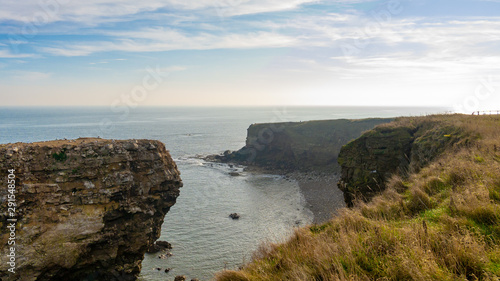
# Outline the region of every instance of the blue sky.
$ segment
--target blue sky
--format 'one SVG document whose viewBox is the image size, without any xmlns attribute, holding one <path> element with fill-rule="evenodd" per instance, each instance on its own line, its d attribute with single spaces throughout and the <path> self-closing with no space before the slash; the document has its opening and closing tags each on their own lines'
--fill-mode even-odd
<svg viewBox="0 0 500 281">
<path fill-rule="evenodd" d="M 170 0 L 121 1 L 101 0 L 78 1 L 68 0 L 3 0 L 0 15 L 0 105 L 102 105 L 106 106 L 177 105 L 215 106 L 226 105 L 369 105 L 446 106 L 465 111 L 500 108 L 500 1 L 496 0 L 391 0 L 387 1 L 349 0 L 316 1 L 312 0 L 204 0 L 192 1 Z"/>
</svg>

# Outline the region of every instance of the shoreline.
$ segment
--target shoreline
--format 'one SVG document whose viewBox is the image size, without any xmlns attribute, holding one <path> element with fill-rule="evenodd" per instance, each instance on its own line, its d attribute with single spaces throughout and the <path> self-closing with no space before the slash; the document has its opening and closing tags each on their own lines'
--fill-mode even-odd
<svg viewBox="0 0 500 281">
<path fill-rule="evenodd" d="M 346 207 L 344 200 L 343 192 L 337 187 L 337 182 L 340 176 L 338 175 L 329 176 L 298 172 L 295 172 L 289 177 L 296 180 L 305 199 L 308 207 L 314 214 L 313 224 L 322 224 L 327 222 L 337 214 L 339 209 Z"/>
<path fill-rule="evenodd" d="M 261 167 L 251 166 L 245 166 L 244 171 L 252 173 L 271 174 L 279 175 L 298 183 L 301 192 L 306 202 L 306 207 L 314 214 L 313 224 L 322 224 L 328 222 L 331 218 L 337 214 L 339 209 L 346 207 L 343 192 L 336 186 L 340 176 L 337 172 L 330 175 L 323 173 L 296 171 L 292 172 L 275 169 L 266 169 Z"/>
<path fill-rule="evenodd" d="M 306 202 L 306 206 L 313 214 L 313 224 L 322 224 L 328 222 L 331 218 L 337 214 L 339 209 L 346 207 L 343 192 L 337 187 L 337 183 L 340 177 L 340 173 L 334 169 L 331 173 L 313 171 L 309 172 L 303 171 L 295 171 L 273 168 L 267 168 L 251 165 L 245 165 L 240 163 L 226 162 L 214 159 L 213 155 L 203 157 L 197 157 L 209 163 L 214 163 L 226 165 L 232 169 L 238 167 L 245 172 L 257 174 L 267 174 L 283 176 L 284 178 L 295 182 L 299 185 L 300 191 Z"/>
</svg>

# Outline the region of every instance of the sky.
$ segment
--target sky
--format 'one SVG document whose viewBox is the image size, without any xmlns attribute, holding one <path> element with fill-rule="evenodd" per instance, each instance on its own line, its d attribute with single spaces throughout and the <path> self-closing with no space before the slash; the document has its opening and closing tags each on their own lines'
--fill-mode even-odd
<svg viewBox="0 0 500 281">
<path fill-rule="evenodd" d="M 500 109 L 500 0 L 287 0 L 123 0 L 119 1 L 105 0 L 0 0 L 0 106 L 143 106 L 252 106 L 273 105 L 442 106 L 464 113 L 479 110 Z"/>
</svg>

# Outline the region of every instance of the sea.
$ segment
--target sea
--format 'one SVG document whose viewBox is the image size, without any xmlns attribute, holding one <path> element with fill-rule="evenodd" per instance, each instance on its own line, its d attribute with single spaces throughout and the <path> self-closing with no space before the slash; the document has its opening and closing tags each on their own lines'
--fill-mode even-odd
<svg viewBox="0 0 500 281">
<path fill-rule="evenodd" d="M 308 207 L 297 183 L 279 175 L 245 172 L 244 167 L 204 162 L 203 156 L 221 153 L 227 150 L 236 150 L 244 146 L 247 128 L 254 123 L 381 117 L 416 116 L 449 112 L 447 108 L 423 107 L 143 107 L 118 109 L 107 107 L 0 107 L 0 143 L 29 142 L 86 137 L 98 137 L 110 139 L 151 139 L 163 141 L 177 164 L 184 184 L 176 203 L 167 214 L 163 225 L 160 240 L 168 241 L 173 245 L 172 256 L 162 259 L 156 254 L 145 254 L 139 280 L 148 281 L 171 280 L 177 275 L 185 275 L 189 279 L 211 280 L 216 272 L 226 269 L 235 269 L 251 260 L 253 255 L 261 245 L 286 241 L 297 227 L 309 225 L 313 222 L 313 214 Z M 234 221 L 228 216 L 232 213 L 240 213 L 240 219 Z M 230 176 L 233 171 L 239 172 L 241 176 Z M 170 272 L 165 273 L 165 268 L 171 268 Z"/>
</svg>

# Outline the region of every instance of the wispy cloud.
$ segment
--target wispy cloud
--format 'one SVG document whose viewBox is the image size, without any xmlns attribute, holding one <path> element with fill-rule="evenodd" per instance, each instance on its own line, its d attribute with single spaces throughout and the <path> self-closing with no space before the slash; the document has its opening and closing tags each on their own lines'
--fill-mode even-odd
<svg viewBox="0 0 500 281">
<path fill-rule="evenodd" d="M 52 73 L 39 72 L 33 71 L 16 71 L 10 76 L 14 79 L 25 81 L 35 81 L 44 80 L 50 78 L 52 75 Z"/>
<path fill-rule="evenodd" d="M 35 57 L 35 55 L 33 54 L 15 54 L 8 50 L 4 49 L 0 49 L 0 58 L 26 58 Z"/>
<path fill-rule="evenodd" d="M 70 0 L 50 1 L 25 0 L 21 1 L 7 1 L 2 4 L 2 9 L 0 12 L 0 21 L 11 21 L 26 22 L 42 21 L 47 23 L 60 21 L 73 22 L 86 22 L 90 24 L 95 24 L 96 22 L 121 21 L 127 16 L 156 11 L 164 9 L 183 11 L 210 10 L 214 13 L 218 12 L 228 16 L 251 14 L 284 10 L 293 9 L 307 3 L 318 2 L 317 0 L 293 0 L 289 1 L 275 0 L 206 0 L 191 1 L 171 0 L 146 0 L 142 1 L 128 0 L 123 0 L 119 1 L 107 0 L 69 1 Z"/>
<path fill-rule="evenodd" d="M 217 35 L 204 33 L 192 36 L 170 29 L 156 28 L 158 29 L 147 29 L 139 31 L 124 32 L 120 32 L 112 34 L 113 38 L 119 38 L 113 41 L 89 43 L 81 42 L 58 47 L 44 47 L 40 49 L 43 52 L 60 56 L 84 56 L 99 52 L 110 52 L 114 51 L 133 52 L 155 52 L 177 50 L 193 50 L 226 49 L 271 48 L 292 46 L 297 41 L 294 37 L 267 32 L 254 32 L 246 34 L 229 34 Z"/>
<path fill-rule="evenodd" d="M 88 63 L 91 65 L 102 64 L 106 64 L 110 63 L 106 61 L 103 61 L 99 62 L 92 62 Z"/>
<path fill-rule="evenodd" d="M 394 91 L 398 96 L 402 89 L 417 92 L 423 89 L 448 89 L 448 85 L 455 85 L 454 90 L 462 90 L 465 82 L 474 80 L 477 76 L 499 74 L 500 54 L 500 17 L 491 13 L 498 0 L 462 0 L 452 9 L 443 9 L 443 1 L 399 1 L 405 12 L 386 14 L 388 1 L 374 0 L 205 0 L 194 1 L 172 0 L 99 0 L 77 1 L 64 0 L 50 1 L 28 0 L 19 1 L 5 0 L 0 11 L 0 58 L 4 58 L 11 75 L 4 79 L 42 80 L 63 72 L 65 77 L 93 80 L 97 73 L 121 73 L 113 80 L 121 84 L 125 79 L 124 71 L 134 76 L 146 64 L 174 65 L 160 69 L 163 73 L 187 70 L 184 65 L 196 65 L 197 71 L 186 71 L 180 78 L 179 85 L 205 70 L 213 69 L 215 58 L 229 58 L 217 67 L 217 76 L 204 85 L 235 84 L 234 89 L 242 89 L 241 84 L 230 80 L 235 77 L 241 81 L 251 81 L 248 91 L 263 92 L 271 88 L 278 90 L 290 80 L 297 85 L 293 90 L 310 86 L 323 89 L 325 96 L 330 96 L 332 88 L 343 92 L 357 86 L 360 93 L 373 89 L 373 84 L 384 88 L 389 84 L 398 84 Z M 407 89 L 408 83 L 433 84 L 427 87 Z M 21 67 L 15 61 L 22 58 L 28 63 Z M 189 50 L 219 50 L 212 52 L 195 52 Z M 16 35 L 14 44 L 9 38 L 12 32 Z M 29 70 L 33 72 L 16 72 L 9 69 Z M 347 79 L 356 79 L 364 83 L 353 83 Z M 252 79 L 237 75 L 256 75 Z M 61 3 L 55 7 L 43 3 Z M 262 88 L 253 88 L 254 84 L 267 86 Z M 74 70 L 75 74 L 65 72 L 68 68 Z M 435 96 L 430 90 L 428 96 Z M 405 95 L 399 98 L 404 102 Z"/>
<path fill-rule="evenodd" d="M 307 56 L 297 57 L 294 64 L 291 57 L 279 63 L 291 72 L 312 73 L 333 73 L 337 78 L 344 79 L 383 78 L 396 77 L 400 80 L 408 81 L 408 77 L 418 81 L 428 81 L 439 80 L 451 82 L 477 79 L 477 76 L 499 73 L 498 67 L 500 60 L 500 17 L 484 18 L 463 17 L 454 19 L 446 18 L 397 18 L 378 24 L 378 29 L 366 29 L 368 21 L 360 15 L 356 14 L 345 15 L 332 14 L 322 17 L 306 17 L 278 22 L 261 22 L 256 24 L 281 31 L 294 30 L 299 34 L 298 45 L 311 50 Z M 353 49 L 345 53 L 344 46 L 349 46 Z"/>
</svg>

